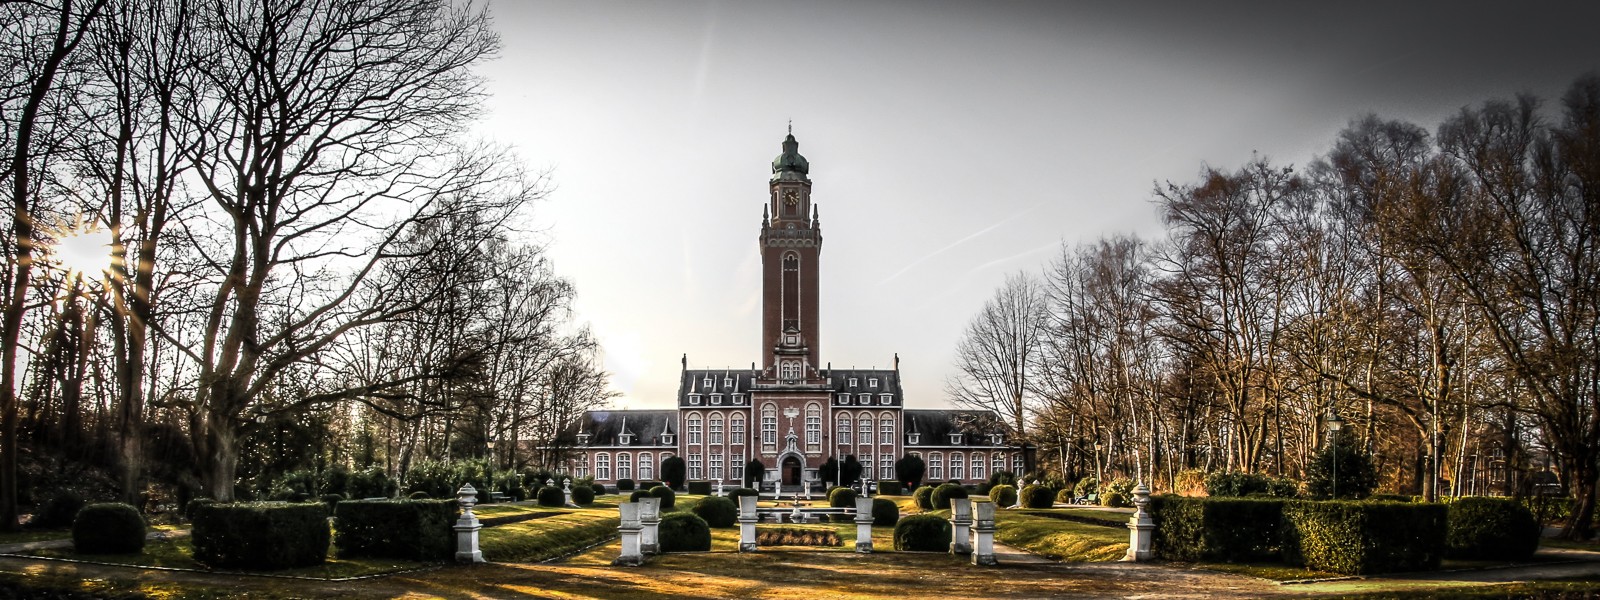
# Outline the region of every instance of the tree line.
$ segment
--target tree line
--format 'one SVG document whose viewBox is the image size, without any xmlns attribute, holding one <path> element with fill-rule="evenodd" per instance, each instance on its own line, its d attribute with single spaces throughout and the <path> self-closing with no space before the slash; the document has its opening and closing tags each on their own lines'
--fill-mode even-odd
<svg viewBox="0 0 1600 600">
<path fill-rule="evenodd" d="M 301 467 L 376 466 L 401 476 L 414 461 L 493 454 L 503 464 L 536 464 L 558 428 L 608 392 L 592 334 L 570 322 L 571 284 L 557 274 L 526 220 L 548 189 L 543 175 L 526 171 L 508 149 L 472 139 L 465 130 L 482 111 L 483 81 L 474 71 L 500 44 L 483 9 L 444 0 L 163 0 L 54 0 L 0 4 L 0 149 L 4 155 L 5 259 L 0 297 L 0 529 L 17 528 L 20 501 L 105 471 L 105 492 L 138 505 L 155 494 L 203 495 L 223 501 L 250 493 L 250 481 Z M 65 246 L 98 235 L 112 261 L 103 271 L 73 262 Z"/>
<path fill-rule="evenodd" d="M 996 410 L 1039 449 L 1039 464 L 1069 476 L 1117 473 L 1173 490 L 1184 471 L 1261 473 L 1302 478 L 1331 435 L 1357 441 L 1373 458 L 1388 490 L 1425 496 L 1559 492 L 1576 500 L 1567 534 L 1588 538 L 1600 474 L 1600 148 L 1600 75 L 1576 79 L 1553 107 L 1527 94 L 1463 108 L 1433 130 L 1373 115 L 1350 122 L 1325 154 L 1302 168 L 1279 166 L 1260 156 L 1235 170 L 1206 167 L 1196 182 L 1162 184 L 1153 192 L 1166 235 L 1150 240 L 1121 235 L 1064 247 L 1043 271 L 1010 276 L 971 322 L 958 349 L 958 373 L 946 386 L 961 404 Z"/>
</svg>

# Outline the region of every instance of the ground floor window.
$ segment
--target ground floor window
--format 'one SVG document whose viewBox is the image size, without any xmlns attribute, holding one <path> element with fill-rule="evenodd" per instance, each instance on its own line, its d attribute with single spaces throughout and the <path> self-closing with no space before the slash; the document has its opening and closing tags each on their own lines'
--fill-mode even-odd
<svg viewBox="0 0 1600 600">
<path fill-rule="evenodd" d="M 715 480 L 723 480 L 723 463 L 724 457 L 720 454 L 712 454 L 710 457 L 710 479 Z"/>
<path fill-rule="evenodd" d="M 972 455 L 971 464 L 971 477 L 975 480 L 983 480 L 987 479 L 984 463 L 985 463 L 983 455 L 976 453 Z"/>
<path fill-rule="evenodd" d="M 1012 456 L 1012 471 L 1020 477 L 1024 472 L 1024 465 L 1022 456 L 1019 454 Z"/>
<path fill-rule="evenodd" d="M 1005 463 L 1003 455 L 997 452 L 992 455 L 991 462 L 991 467 L 994 472 L 999 472 L 1005 470 Z"/>
<path fill-rule="evenodd" d="M 730 478 L 742 481 L 744 477 L 743 468 L 744 470 L 744 459 L 742 454 L 739 454 L 730 456 Z"/>
<path fill-rule="evenodd" d="M 611 480 L 610 461 L 609 454 L 602 453 L 596 455 L 595 461 L 596 479 L 601 480 Z"/>
<path fill-rule="evenodd" d="M 891 480 L 895 479 L 894 464 L 894 460 L 892 454 L 882 454 L 879 459 L 880 471 L 879 478 L 883 480 Z"/>
<path fill-rule="evenodd" d="M 950 457 L 950 478 L 956 480 L 960 480 L 964 479 L 964 456 L 959 453 L 952 453 Z"/>
<path fill-rule="evenodd" d="M 930 481 L 944 479 L 943 462 L 943 454 L 935 452 L 930 454 L 927 461 L 927 477 Z"/>
<path fill-rule="evenodd" d="M 632 479 L 631 462 L 631 455 L 624 453 L 618 453 L 616 459 L 617 479 Z"/>
<path fill-rule="evenodd" d="M 703 459 L 701 454 L 696 453 L 689 455 L 687 463 L 688 479 L 693 480 L 699 480 L 704 478 L 703 473 Z"/>
<path fill-rule="evenodd" d="M 654 478 L 653 465 L 653 457 L 651 453 L 640 453 L 638 463 L 639 478 L 643 480 L 650 480 Z"/>
</svg>

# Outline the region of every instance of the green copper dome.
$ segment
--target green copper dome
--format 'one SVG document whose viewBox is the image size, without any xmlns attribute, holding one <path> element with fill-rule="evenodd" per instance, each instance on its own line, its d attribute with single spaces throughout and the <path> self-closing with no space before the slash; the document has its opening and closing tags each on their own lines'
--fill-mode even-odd
<svg viewBox="0 0 1600 600">
<path fill-rule="evenodd" d="M 809 162 L 797 151 L 798 143 L 791 132 L 782 143 L 783 152 L 772 161 L 773 179 L 788 178 L 804 179 L 809 171 Z"/>
</svg>

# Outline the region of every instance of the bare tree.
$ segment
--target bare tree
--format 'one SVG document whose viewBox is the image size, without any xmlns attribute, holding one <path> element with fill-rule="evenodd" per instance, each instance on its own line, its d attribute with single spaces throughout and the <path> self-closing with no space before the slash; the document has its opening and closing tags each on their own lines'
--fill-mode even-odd
<svg viewBox="0 0 1600 600">
<path fill-rule="evenodd" d="M 1046 305 L 1043 288 L 1037 280 L 1023 273 L 1010 275 L 969 325 L 957 348 L 957 366 L 961 375 L 946 382 L 946 390 L 957 404 L 980 409 L 990 409 L 1003 416 L 1019 438 L 1026 437 L 1026 416 L 1031 402 L 1030 379 L 1037 354 L 1040 350 Z"/>
</svg>

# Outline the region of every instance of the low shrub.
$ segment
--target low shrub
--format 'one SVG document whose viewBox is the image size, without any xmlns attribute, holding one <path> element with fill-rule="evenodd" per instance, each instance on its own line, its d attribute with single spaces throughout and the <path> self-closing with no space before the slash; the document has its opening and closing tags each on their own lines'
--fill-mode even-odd
<svg viewBox="0 0 1600 600">
<path fill-rule="evenodd" d="M 213 504 L 217 501 L 208 497 L 197 497 L 189 501 L 184 508 L 184 515 L 185 519 L 193 520 L 193 511 L 200 506 Z"/>
<path fill-rule="evenodd" d="M 759 497 L 759 491 L 755 489 L 746 487 L 740 487 L 727 492 L 726 495 L 729 499 L 736 499 L 743 496 L 750 496 Z"/>
<path fill-rule="evenodd" d="M 708 481 L 691 481 L 687 483 L 688 489 L 688 493 L 692 495 L 706 495 L 708 496 L 712 494 L 712 482 Z"/>
<path fill-rule="evenodd" d="M 557 507 L 564 506 L 566 502 L 564 490 L 555 487 L 548 486 L 538 488 L 537 497 L 537 501 L 540 506 L 549 507 Z"/>
<path fill-rule="evenodd" d="M 1152 544 L 1158 556 L 1168 560 L 1199 561 L 1249 562 L 1271 560 L 1281 555 L 1282 537 L 1280 530 L 1284 501 L 1275 499 L 1205 498 L 1162 495 L 1153 497 L 1149 509 L 1156 526 Z"/>
<path fill-rule="evenodd" d="M 757 528 L 757 546 L 802 546 L 835 547 L 841 546 L 843 542 L 837 531 L 833 529 L 782 526 Z"/>
<path fill-rule="evenodd" d="M 829 507 L 849 507 L 853 508 L 858 495 L 853 489 L 840 487 L 833 490 L 828 494 Z"/>
<path fill-rule="evenodd" d="M 903 495 L 903 488 L 900 482 L 891 480 L 882 480 L 877 482 L 878 488 L 878 493 L 882 495 Z"/>
<path fill-rule="evenodd" d="M 84 497 L 76 492 L 69 490 L 60 490 L 49 496 L 38 508 L 29 523 L 30 528 L 41 529 L 56 529 L 73 526 L 77 515 L 86 505 L 86 501 Z"/>
<path fill-rule="evenodd" d="M 596 483 L 590 485 L 590 488 L 593 492 L 595 496 L 599 496 L 606 495 L 608 492 L 604 485 Z"/>
<path fill-rule="evenodd" d="M 1099 489 L 1099 482 L 1097 478 L 1090 476 L 1079 480 L 1073 489 L 1076 497 L 1083 497 L 1089 494 L 1098 493 Z"/>
<path fill-rule="evenodd" d="M 213 567 L 270 570 L 316 565 L 325 561 L 330 539 L 326 506 L 319 503 L 309 504 L 270 502 L 248 503 L 214 503 L 196 507 L 192 514 L 193 525 L 191 536 L 195 560 Z"/>
<path fill-rule="evenodd" d="M 1048 488 L 1042 485 L 1027 485 L 1021 491 L 1019 495 L 1020 504 L 1026 508 L 1039 509 L 1052 508 L 1054 500 L 1054 492 Z"/>
<path fill-rule="evenodd" d="M 990 492 L 995 486 L 985 482 L 986 483 L 980 483 L 974 486 L 967 486 L 978 496 L 988 496 Z"/>
<path fill-rule="evenodd" d="M 952 536 L 951 525 L 947 520 L 935 515 L 912 515 L 899 520 L 895 526 L 893 536 L 895 551 L 926 551 L 939 552 L 948 551 Z"/>
<path fill-rule="evenodd" d="M 666 485 L 659 481 L 649 480 L 637 482 L 636 489 L 645 490 L 647 491 L 657 486 Z"/>
<path fill-rule="evenodd" d="M 1439 504 L 1425 504 L 1340 501 L 1296 501 L 1284 504 L 1282 522 L 1283 560 L 1290 564 L 1303 565 L 1310 569 L 1346 574 L 1361 574 L 1436 569 L 1445 551 L 1448 519 L 1446 506 Z"/>
<path fill-rule="evenodd" d="M 1118 478 L 1103 486 L 1099 500 L 1102 506 L 1123 508 L 1132 506 L 1131 500 L 1134 482 L 1126 478 Z"/>
<path fill-rule="evenodd" d="M 1071 488 L 1064 488 L 1056 492 L 1054 503 L 1065 504 L 1073 504 L 1076 499 Z"/>
<path fill-rule="evenodd" d="M 872 509 L 873 523 L 874 526 L 893 526 L 899 521 L 899 509 L 898 504 L 891 500 L 881 497 L 873 499 Z"/>
<path fill-rule="evenodd" d="M 1019 496 L 1015 487 L 1008 484 L 999 484 L 991 488 L 988 494 L 989 498 L 995 503 L 998 508 L 1004 508 L 1013 506 L 1017 504 Z"/>
<path fill-rule="evenodd" d="M 650 495 L 661 499 L 660 507 L 662 511 L 670 510 L 675 506 L 675 494 L 672 489 L 665 486 L 656 486 L 649 490 Z"/>
<path fill-rule="evenodd" d="M 1464 497 L 1450 503 L 1447 508 L 1448 530 L 1446 541 L 1446 553 L 1450 558 L 1519 561 L 1531 557 L 1538 547 L 1541 529 L 1532 512 L 1512 499 L 1477 497 Z"/>
<path fill-rule="evenodd" d="M 676 512 L 662 517 L 658 527 L 658 539 L 660 551 L 667 552 L 709 551 L 711 543 L 710 525 L 702 517 L 691 512 Z M 663 485 L 655 489 L 666 489 Z"/>
<path fill-rule="evenodd" d="M 992 486 L 1008 485 L 1014 488 L 1019 484 L 1014 473 L 1008 470 L 999 470 L 992 473 L 987 480 L 988 484 Z"/>
<path fill-rule="evenodd" d="M 913 494 L 913 500 L 918 507 L 923 510 L 932 510 L 933 506 L 931 496 L 933 491 L 932 487 L 923 486 L 916 488 Z"/>
<path fill-rule="evenodd" d="M 407 498 L 411 500 L 423 500 L 430 499 L 429 493 L 425 491 L 415 491 L 408 494 Z"/>
<path fill-rule="evenodd" d="M 458 503 L 454 500 L 357 500 L 341 502 L 334 508 L 335 522 L 334 544 L 340 558 L 357 557 L 389 558 L 424 561 L 436 561 L 450 558 L 455 548 L 452 528 L 458 514 Z"/>
<path fill-rule="evenodd" d="M 951 508 L 951 500 L 958 498 L 969 498 L 969 493 L 962 486 L 954 484 L 946 483 L 934 488 L 931 494 L 930 501 L 934 510 L 945 510 Z"/>
<path fill-rule="evenodd" d="M 616 481 L 616 486 L 619 492 L 634 491 L 636 487 L 633 479 L 620 479 Z"/>
<path fill-rule="evenodd" d="M 702 518 L 712 528 L 728 528 L 733 526 L 738 516 L 738 510 L 733 501 L 727 498 L 718 496 L 709 496 L 702 499 L 692 508 L 692 512 Z"/>
<path fill-rule="evenodd" d="M 82 554 L 128 554 L 140 552 L 144 547 L 147 527 L 143 518 L 133 506 L 120 503 L 98 503 L 87 505 L 78 511 L 72 524 L 72 538 L 75 551 Z"/>
<path fill-rule="evenodd" d="M 571 487 L 571 496 L 574 504 L 581 506 L 587 506 L 593 503 L 597 494 L 592 487 L 583 485 L 575 485 Z"/>
</svg>

